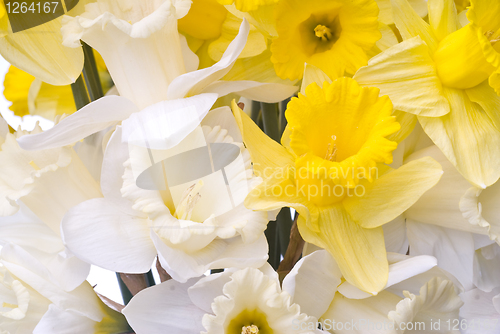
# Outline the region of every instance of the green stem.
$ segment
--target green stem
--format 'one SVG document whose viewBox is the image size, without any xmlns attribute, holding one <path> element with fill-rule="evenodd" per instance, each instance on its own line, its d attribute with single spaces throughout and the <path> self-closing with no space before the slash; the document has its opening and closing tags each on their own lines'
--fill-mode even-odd
<svg viewBox="0 0 500 334">
<path fill-rule="evenodd" d="M 277 217 L 277 230 L 279 239 L 280 251 L 280 255 L 284 256 L 288 247 L 290 239 L 290 234 L 293 222 L 291 215 L 290 208 L 284 206 L 281 210 Z"/>
<path fill-rule="evenodd" d="M 73 84 L 72 82 L 71 87 L 77 110 L 81 109 L 83 107 L 89 103 L 90 103 L 90 100 L 89 95 L 86 88 L 84 80 L 82 75 L 80 75 L 77 80 Z"/>
<path fill-rule="evenodd" d="M 279 238 L 277 232 L 277 221 L 270 221 L 267 226 L 267 228 L 265 231 L 265 235 L 267 239 L 269 247 L 269 257 L 268 261 L 271 266 L 276 270 L 278 268 L 280 261 Z"/>
<path fill-rule="evenodd" d="M 117 278 L 119 285 L 120 290 L 122 295 L 122 300 L 123 298 L 124 305 L 127 305 L 130 300 L 131 300 L 133 296 L 132 294 L 126 285 L 121 278 L 119 273 L 116 273 Z"/>
<path fill-rule="evenodd" d="M 267 103 L 261 103 L 262 109 L 262 115 L 264 128 L 264 132 L 272 139 L 279 143 L 280 141 L 280 134 L 278 120 L 278 103 L 273 104 Z"/>
<path fill-rule="evenodd" d="M 258 120 L 261 109 L 261 105 L 259 101 L 252 101 L 251 108 L 251 119 L 256 123 L 258 123 Z"/>
<path fill-rule="evenodd" d="M 288 98 L 280 102 L 280 118 L 279 122 L 280 134 L 282 135 L 285 129 L 287 124 L 287 120 L 285 116 L 285 112 L 287 107 L 288 102 L 292 99 L 290 98 Z"/>
<path fill-rule="evenodd" d="M 152 270 L 151 270 L 144 274 L 145 276 L 146 283 L 148 287 L 154 286 L 156 284 L 153 275 Z"/>
<path fill-rule="evenodd" d="M 104 96 L 103 91 L 99 77 L 94 55 L 93 50 L 89 45 L 82 41 L 82 46 L 84 53 L 85 58 L 83 70 L 83 74 L 90 98 L 91 101 L 94 101 Z"/>
</svg>

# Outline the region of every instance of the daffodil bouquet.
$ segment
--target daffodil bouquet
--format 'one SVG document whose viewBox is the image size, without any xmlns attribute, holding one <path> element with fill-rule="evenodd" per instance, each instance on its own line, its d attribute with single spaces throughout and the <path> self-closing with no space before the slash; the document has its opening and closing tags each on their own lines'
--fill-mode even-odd
<svg viewBox="0 0 500 334">
<path fill-rule="evenodd" d="M 500 0 L 163 0 L 5 0 L 0 2 L 0 53 L 10 65 L 4 79 L 4 96 L 11 104 L 0 119 L 0 334 L 160 334 L 421 333 L 500 333 L 500 19 Z M 115 273 L 121 300 L 87 281 L 92 265 Z M 26 128 L 26 120 L 36 116 L 51 126 Z"/>
</svg>

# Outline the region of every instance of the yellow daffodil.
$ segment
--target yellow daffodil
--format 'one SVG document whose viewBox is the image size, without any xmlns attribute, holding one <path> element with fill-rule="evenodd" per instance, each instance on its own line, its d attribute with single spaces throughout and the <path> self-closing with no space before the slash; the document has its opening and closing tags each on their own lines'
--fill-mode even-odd
<svg viewBox="0 0 500 334">
<path fill-rule="evenodd" d="M 275 65 L 276 72 L 281 78 L 298 79 L 302 77 L 304 63 L 311 64 L 319 68 L 332 78 L 336 78 L 343 75 L 344 71 L 353 75 L 357 69 L 367 64 L 369 58 L 366 52 L 372 48 L 381 37 L 378 27 L 378 11 L 377 3 L 373 0 L 356 0 L 352 1 L 340 0 L 317 0 L 311 1 L 289 0 L 283 0 L 278 3 L 275 14 L 276 18 L 276 27 L 279 37 L 273 41 L 271 48 L 273 54 L 271 59 Z"/>
<path fill-rule="evenodd" d="M 400 130 L 400 126 L 392 114 L 392 103 L 386 96 L 380 97 L 378 88 L 362 88 L 353 79 L 341 78 L 330 84 L 326 81 L 322 89 L 314 82 L 305 89 L 306 96 L 301 94 L 289 103 L 286 113 L 290 128 L 281 139 L 286 148 L 271 140 L 233 102 L 233 111 L 241 129 L 244 141 L 251 154 L 255 173 L 263 178 L 263 182 L 250 193 L 245 203 L 250 208 L 261 210 L 271 210 L 286 206 L 293 207 L 300 213 L 298 223 L 300 232 L 305 240 L 328 250 L 336 260 L 346 280 L 363 290 L 375 294 L 386 285 L 388 270 L 382 225 L 394 219 L 410 206 L 426 191 L 437 183 L 442 173 L 439 164 L 430 158 L 424 158 L 394 170 L 386 165 L 392 162 L 392 151 L 397 147 L 397 143 L 388 139 Z"/>
<path fill-rule="evenodd" d="M 215 62 L 219 61 L 230 43 L 237 35 L 243 19 L 243 15 L 236 16 L 227 9 L 216 0 L 194 0 L 187 15 L 178 21 L 178 30 L 185 35 L 191 50 L 197 54 L 200 59 L 200 68 L 212 66 Z M 267 40 L 263 33 L 254 26 L 250 24 L 250 30 L 245 47 L 237 58 L 244 58 L 253 57 L 259 55 L 267 49 Z M 238 12 L 235 8 L 231 8 L 235 13 Z"/>
<path fill-rule="evenodd" d="M 361 68 L 354 77 L 362 86 L 375 86 L 390 97 L 396 109 L 417 115 L 423 129 L 464 177 L 477 186 L 484 189 L 500 178 L 500 152 L 497 148 L 500 144 L 500 117 L 498 111 L 500 100 L 494 89 L 500 85 L 498 78 L 500 63 L 500 43 L 496 43 L 500 35 L 500 3 L 482 0 L 471 0 L 472 5 L 466 15 L 471 22 L 462 27 L 453 0 L 429 0 L 429 24 L 419 17 L 406 0 L 392 0 L 395 21 L 404 41 L 371 59 L 366 67 Z"/>
<path fill-rule="evenodd" d="M 71 48 L 62 45 L 61 23 L 62 15 L 48 22 L 24 30 L 13 32 L 3 0 L 0 4 L 0 54 L 11 64 L 27 72 L 41 80 L 53 85 L 66 85 L 75 81 L 82 71 L 84 59 L 82 48 Z M 63 6 L 65 14 L 70 15 L 78 15 L 84 8 L 86 4 L 96 0 L 79 0 L 71 9 L 67 6 Z M 55 2 L 51 2 L 51 10 L 56 10 Z"/>
<path fill-rule="evenodd" d="M 8 108 L 13 111 L 16 116 L 22 117 L 29 114 L 41 116 L 52 121 L 57 115 L 70 114 L 74 113 L 76 109 L 71 87 L 69 85 L 59 86 L 51 85 L 11 65 L 4 79 L 4 97 L 13 104 Z M 103 60 L 101 56 L 96 52 L 94 52 L 104 94 L 111 88 L 112 82 Z"/>
</svg>

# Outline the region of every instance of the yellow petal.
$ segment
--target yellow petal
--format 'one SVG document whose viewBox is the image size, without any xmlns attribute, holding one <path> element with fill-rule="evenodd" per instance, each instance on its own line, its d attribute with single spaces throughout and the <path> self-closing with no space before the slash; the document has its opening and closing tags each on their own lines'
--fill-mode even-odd
<svg viewBox="0 0 500 334">
<path fill-rule="evenodd" d="M 252 11 L 256 10 L 261 6 L 271 5 L 278 2 L 278 0 L 217 0 L 220 4 L 225 5 L 229 5 L 234 4 L 238 10 L 245 12 Z"/>
<path fill-rule="evenodd" d="M 242 135 L 243 141 L 250 153 L 254 171 L 259 175 L 265 175 L 276 170 L 288 165 L 294 165 L 294 160 L 290 153 L 282 146 L 266 135 L 236 104 L 234 100 L 232 102 L 232 110 L 239 128 Z"/>
<path fill-rule="evenodd" d="M 69 85 L 61 86 L 55 86 L 39 81 L 37 78 L 32 85 L 30 91 L 30 95 L 28 99 L 28 103 L 30 107 L 30 113 L 33 115 L 37 115 L 53 121 L 56 115 L 71 114 L 77 111 L 73 96 L 71 87 Z"/>
<path fill-rule="evenodd" d="M 431 28 L 438 40 L 442 40 L 443 38 L 457 30 L 460 26 L 458 20 L 457 11 L 453 0 L 428 0 L 429 12 L 429 21 Z"/>
<path fill-rule="evenodd" d="M 441 82 L 437 76 L 433 61 L 430 56 L 427 47 L 420 37 L 416 37 L 393 46 L 370 60 L 367 66 L 360 69 L 353 78 L 362 86 L 378 87 L 382 95 L 388 95 L 396 109 L 418 115 L 433 117 L 441 116 L 449 113 L 449 103 L 443 96 Z"/>
<path fill-rule="evenodd" d="M 495 92 L 493 88 L 489 87 L 488 82 L 484 81 L 483 83 L 465 91 L 470 100 L 480 105 L 483 110 L 484 110 L 498 130 L 500 131 L 500 97 Z"/>
<path fill-rule="evenodd" d="M 387 139 L 395 142 L 400 143 L 409 135 L 411 134 L 414 128 L 418 122 L 417 118 L 415 115 L 398 110 L 394 110 L 392 115 L 396 117 L 396 121 L 401 125 L 401 129 L 395 133 L 388 136 Z"/>
<path fill-rule="evenodd" d="M 500 151 L 496 148 L 500 147 L 500 133 L 491 119 L 479 104 L 473 103 L 463 90 L 445 88 L 444 92 L 451 105 L 451 112 L 443 117 L 435 118 L 419 117 L 419 121 L 424 130 L 461 174 L 472 183 L 483 189 L 497 181 L 500 176 Z"/>
<path fill-rule="evenodd" d="M 500 2 L 496 1 L 470 0 L 471 5 L 467 13 L 467 17 L 469 21 L 483 28 L 484 31 L 497 31 L 500 27 L 499 17 L 500 13 Z"/>
<path fill-rule="evenodd" d="M 392 6 L 390 0 L 376 0 L 377 4 L 379 8 L 379 21 L 385 25 L 389 25 L 394 23 Z M 417 14 L 421 17 L 425 17 L 427 14 L 427 2 L 424 0 L 409 0 L 410 4 Z"/>
<path fill-rule="evenodd" d="M 218 38 L 221 34 L 222 30 L 222 25 L 226 17 L 227 11 L 224 7 L 215 0 L 194 0 L 187 15 L 178 20 L 178 27 L 179 31 L 195 38 L 205 40 Z"/>
<path fill-rule="evenodd" d="M 216 40 L 210 44 L 208 51 L 211 58 L 216 61 L 220 60 L 223 54 L 233 39 L 237 36 L 242 20 L 229 13 L 228 14 L 222 26 L 221 36 Z M 244 58 L 256 56 L 260 54 L 267 49 L 267 45 L 265 37 L 258 31 L 257 31 L 255 27 L 251 26 L 249 34 L 245 46 L 239 56 L 239 58 Z"/>
<path fill-rule="evenodd" d="M 375 294 L 382 290 L 386 285 L 388 277 L 388 265 L 382 228 L 366 229 L 354 222 L 341 204 L 332 207 L 320 209 L 318 221 L 319 232 L 311 231 L 307 226 L 304 218 L 299 215 L 298 224 L 299 230 L 304 240 L 327 250 L 335 259 L 343 275 L 348 282 L 364 291 Z"/>
<path fill-rule="evenodd" d="M 15 115 L 21 117 L 29 114 L 28 99 L 28 95 L 30 87 L 35 78 L 31 75 L 11 65 L 8 72 L 5 76 L 4 83 L 4 97 L 13 104 L 8 108 L 13 111 Z"/>
<path fill-rule="evenodd" d="M 437 39 L 431 28 L 413 9 L 410 5 L 407 0 L 391 0 L 393 11 L 394 21 L 404 40 L 406 40 L 418 36 L 427 44 L 431 51 L 433 53 L 437 46 Z"/>
<path fill-rule="evenodd" d="M 266 170 L 260 176 L 264 178 L 264 181 L 254 188 L 250 192 L 245 200 L 245 206 L 251 209 L 261 211 L 268 211 L 282 208 L 283 207 L 293 207 L 300 215 L 304 217 L 307 226 L 314 231 L 318 231 L 316 226 L 317 218 L 317 209 L 307 199 L 307 194 L 296 187 L 294 175 L 295 171 L 293 167 L 288 165 L 276 170 Z"/>
<path fill-rule="evenodd" d="M 232 81 L 245 80 L 249 80 L 266 83 L 278 83 L 288 85 L 292 85 L 296 82 L 279 78 L 274 70 L 274 66 L 270 59 L 271 53 L 269 48 L 260 54 L 254 57 L 245 58 L 237 60 L 229 72 L 229 73 L 224 76 L 223 80 Z"/>
<path fill-rule="evenodd" d="M 490 76 L 488 82 L 491 87 L 495 89 L 495 91 L 499 96 L 500 94 L 500 68 L 499 68 Z"/>
<path fill-rule="evenodd" d="M 300 93 L 305 96 L 306 87 L 312 83 L 316 83 L 319 87 L 323 87 L 323 83 L 326 81 L 330 84 L 332 83 L 332 79 L 327 76 L 322 70 L 313 65 L 309 64 L 305 64 L 304 71 L 304 75 L 302 81 Z M 332 78 L 335 79 L 337 78 Z"/>
<path fill-rule="evenodd" d="M 75 81 L 82 71 L 84 58 L 81 48 L 69 48 L 62 45 L 61 24 L 61 18 L 57 18 L 49 22 L 33 28 L 15 33 L 11 33 L 0 39 L 0 51 L 3 57 L 11 64 L 36 77 L 45 82 L 55 85 L 66 85 Z"/>
<path fill-rule="evenodd" d="M 401 214 L 412 205 L 428 190 L 437 184 L 443 173 L 440 164 L 430 157 L 426 157 L 421 159 L 413 161 L 380 177 L 371 184 L 366 186 L 366 193 L 362 196 L 352 196 L 344 199 L 343 204 L 347 211 L 356 222 L 365 228 L 375 228 L 391 221 Z"/>
</svg>

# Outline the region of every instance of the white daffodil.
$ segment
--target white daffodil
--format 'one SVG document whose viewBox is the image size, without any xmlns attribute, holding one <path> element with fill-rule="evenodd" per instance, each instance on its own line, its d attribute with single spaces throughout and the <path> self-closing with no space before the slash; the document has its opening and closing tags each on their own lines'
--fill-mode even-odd
<svg viewBox="0 0 500 334">
<path fill-rule="evenodd" d="M 442 333 L 453 333 L 447 327 L 447 321 L 459 320 L 459 310 L 463 303 L 457 293 L 462 290 L 460 284 L 450 275 L 437 267 L 435 259 L 429 256 L 410 257 L 405 255 L 393 253 L 388 253 L 389 267 L 389 279 L 385 289 L 374 296 L 362 291 L 346 282 L 339 285 L 341 275 L 335 262 L 326 251 L 320 250 L 302 258 L 290 274 L 300 276 L 301 272 L 305 275 L 301 285 L 306 285 L 313 277 L 325 277 L 325 273 L 330 273 L 336 280 L 325 280 L 324 284 L 315 284 L 317 278 L 310 282 L 308 293 L 310 294 L 330 297 L 331 303 L 326 305 L 321 298 L 319 304 L 326 308 L 319 319 L 323 329 L 333 333 L 423 333 L 435 332 Z M 287 279 L 294 279 L 287 276 L 282 286 L 286 290 Z M 441 323 L 441 331 L 436 327 L 436 323 Z M 295 297 L 293 301 L 303 305 Z"/>
<path fill-rule="evenodd" d="M 24 249 L 18 246 L 10 244 L 3 247 L 1 252 L 0 269 L 0 303 L 0 329 L 9 333 L 27 334 L 32 333 L 37 334 L 54 333 L 58 334 L 69 333 L 121 333 L 128 331 L 128 326 L 123 316 L 107 307 L 99 298 L 87 282 L 83 283 L 70 292 L 66 292 L 56 284 L 44 265 Z"/>
<path fill-rule="evenodd" d="M 123 310 L 124 315 L 135 332 L 139 334 L 170 333 L 203 333 L 207 334 L 218 333 L 256 334 L 273 333 L 279 334 L 292 333 L 323 333 L 316 327 L 317 319 L 304 313 L 301 305 L 293 302 L 292 298 L 285 288 L 281 289 L 277 273 L 267 264 L 260 269 L 250 268 L 236 271 L 232 269 L 227 270 L 223 273 L 211 275 L 198 280 L 191 280 L 183 284 L 171 280 L 144 290 L 137 294 Z M 308 294 L 306 289 L 302 295 Z M 190 321 L 184 321 L 189 317 Z"/>
<path fill-rule="evenodd" d="M 190 109 L 189 100 L 204 98 L 206 94 L 177 101 L 165 101 L 164 104 L 185 103 L 186 109 L 174 105 L 167 114 L 151 108 L 134 115 L 120 126 L 110 140 L 104 159 L 101 183 L 105 199 L 93 199 L 82 203 L 71 209 L 64 218 L 62 229 L 65 241 L 71 251 L 87 262 L 118 272 L 139 273 L 149 270 L 157 253 L 162 265 L 173 278 L 183 282 L 192 277 L 200 276 L 209 269 L 236 267 L 259 267 L 266 262 L 268 246 L 263 233 L 269 220 L 267 212 L 255 212 L 244 207 L 243 202 L 255 179 L 252 174 L 249 155 L 242 143 L 241 135 L 230 109 L 226 107 L 213 110 L 202 120 L 200 128 L 196 108 Z M 142 130 L 146 136 L 140 137 Z"/>
<path fill-rule="evenodd" d="M 148 106 L 160 109 L 163 105 L 160 101 L 181 99 L 204 93 L 215 93 L 219 97 L 234 93 L 265 102 L 278 102 L 292 95 L 296 90 L 296 86 L 250 81 L 225 81 L 219 80 L 229 72 L 245 46 L 249 30 L 249 23 L 244 20 L 236 37 L 229 45 L 220 60 L 211 67 L 197 70 L 197 62 L 184 40 L 180 38 L 177 29 L 177 20 L 188 12 L 191 1 L 185 0 L 168 1 L 162 0 L 147 2 L 140 0 L 117 1 L 113 0 L 99 0 L 86 6 L 86 11 L 80 16 L 66 18 L 66 23 L 62 28 L 65 44 L 78 48 L 80 39 L 90 44 L 102 55 L 114 82 L 121 96 L 107 96 L 93 102 L 66 118 L 53 128 L 43 133 L 20 139 L 21 147 L 32 150 L 59 147 L 73 143 L 126 119 L 132 114 L 138 112 Z"/>
</svg>

